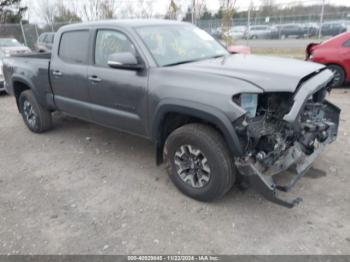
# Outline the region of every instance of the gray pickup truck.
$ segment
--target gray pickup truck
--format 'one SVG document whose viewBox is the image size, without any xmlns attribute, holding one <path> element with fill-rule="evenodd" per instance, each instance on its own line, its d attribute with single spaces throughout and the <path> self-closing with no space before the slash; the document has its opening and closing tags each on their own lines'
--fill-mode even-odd
<svg viewBox="0 0 350 262">
<path fill-rule="evenodd" d="M 333 75 L 324 65 L 294 60 L 251 55 L 231 54 L 218 42 L 205 32 L 190 24 L 172 21 L 154 20 L 122 20 L 77 24 L 63 27 L 56 34 L 51 54 L 24 55 L 5 59 L 3 68 L 6 90 L 14 96 L 25 123 L 32 132 L 39 133 L 49 130 L 52 126 L 51 112 L 60 111 L 84 120 L 140 136 L 153 141 L 155 145 L 157 164 L 165 163 L 171 179 L 180 191 L 197 200 L 208 201 L 220 198 L 237 183 L 254 188 L 268 200 L 287 207 L 293 207 L 301 199 L 285 200 L 278 195 L 277 191 L 289 191 L 298 179 L 303 176 L 326 145 L 334 141 L 337 135 L 340 109 L 326 100 Z M 284 174 L 289 177 L 287 182 L 279 183 L 277 177 Z"/>
</svg>

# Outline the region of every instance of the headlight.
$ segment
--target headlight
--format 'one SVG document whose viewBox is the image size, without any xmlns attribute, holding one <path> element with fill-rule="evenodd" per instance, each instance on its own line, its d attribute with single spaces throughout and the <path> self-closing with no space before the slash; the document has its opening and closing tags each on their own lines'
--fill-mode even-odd
<svg viewBox="0 0 350 262">
<path fill-rule="evenodd" d="M 236 103 L 246 111 L 248 116 L 251 117 L 255 117 L 256 115 L 258 103 L 258 94 L 253 94 L 246 93 L 235 96 L 234 99 L 233 97 L 235 103 Z"/>
</svg>

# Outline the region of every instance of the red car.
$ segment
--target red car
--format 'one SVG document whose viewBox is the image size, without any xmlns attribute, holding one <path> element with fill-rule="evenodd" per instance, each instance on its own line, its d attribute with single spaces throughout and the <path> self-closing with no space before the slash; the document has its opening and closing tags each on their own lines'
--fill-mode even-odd
<svg viewBox="0 0 350 262">
<path fill-rule="evenodd" d="M 332 70 L 335 76 L 333 82 L 332 86 L 334 87 L 343 85 L 346 81 L 350 81 L 350 32 L 341 34 L 322 43 L 318 44 L 313 43 L 308 45 L 306 52 L 306 58 L 307 60 L 327 65 L 330 70 Z"/>
</svg>

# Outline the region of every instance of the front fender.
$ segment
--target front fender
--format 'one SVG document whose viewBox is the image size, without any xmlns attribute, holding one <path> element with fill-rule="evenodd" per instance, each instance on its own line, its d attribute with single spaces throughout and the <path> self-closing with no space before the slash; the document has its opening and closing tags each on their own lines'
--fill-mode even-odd
<svg viewBox="0 0 350 262">
<path fill-rule="evenodd" d="M 222 111 L 214 107 L 203 104 L 193 102 L 179 99 L 165 99 L 160 102 L 156 108 L 152 123 L 153 125 L 151 130 L 151 134 L 152 140 L 159 144 L 161 139 L 159 130 L 161 130 L 165 115 L 168 113 L 178 113 L 201 119 L 214 125 L 221 131 L 224 136 L 226 142 L 231 152 L 235 156 L 243 156 L 243 151 L 240 144 L 239 139 L 230 119 Z"/>
</svg>

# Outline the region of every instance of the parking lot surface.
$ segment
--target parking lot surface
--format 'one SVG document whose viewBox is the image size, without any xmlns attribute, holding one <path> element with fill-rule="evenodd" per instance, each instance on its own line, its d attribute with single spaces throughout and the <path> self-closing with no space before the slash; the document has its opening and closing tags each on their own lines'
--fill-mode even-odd
<svg viewBox="0 0 350 262">
<path fill-rule="evenodd" d="M 338 141 L 330 146 L 315 163 L 314 168 L 297 184 L 288 197 L 302 196 L 305 202 L 291 210 L 268 202 L 252 191 L 232 190 L 224 199 L 208 204 L 192 200 L 178 192 L 168 178 L 164 168 L 155 166 L 154 149 L 151 143 L 136 137 L 97 126 L 60 114 L 55 114 L 53 130 L 41 135 L 32 134 L 25 126 L 18 112 L 13 97 L 0 95 L 0 254 L 197 254 L 350 254 L 350 90 L 338 89 L 332 93 L 331 100 L 343 109 Z"/>
<path fill-rule="evenodd" d="M 252 48 L 267 48 L 272 49 L 270 48 L 277 49 L 302 49 L 304 50 L 309 43 L 319 43 L 323 41 L 328 38 L 320 39 L 308 39 L 310 38 L 301 39 L 289 38 L 291 39 L 286 39 L 282 40 L 278 39 L 271 40 L 271 39 L 243 40 L 238 40 L 237 43 L 239 45 L 246 45 L 251 47 Z"/>
</svg>

